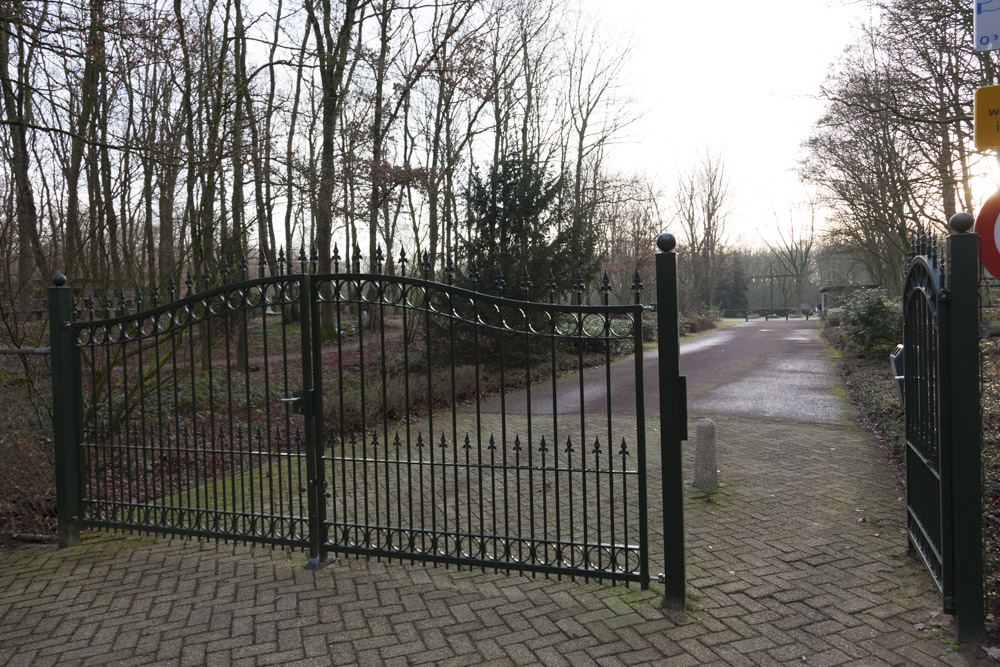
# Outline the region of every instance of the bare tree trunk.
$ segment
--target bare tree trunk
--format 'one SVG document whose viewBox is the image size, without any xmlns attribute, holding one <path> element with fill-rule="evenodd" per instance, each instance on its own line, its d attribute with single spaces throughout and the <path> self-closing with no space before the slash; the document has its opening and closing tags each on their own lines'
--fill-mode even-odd
<svg viewBox="0 0 1000 667">
<path fill-rule="evenodd" d="M 25 63 L 18 63 L 19 84 L 16 92 L 10 77 L 11 54 L 9 41 L 12 34 L 20 34 L 23 26 L 14 27 L 10 21 L 0 21 L 0 85 L 5 117 L 9 124 L 13 159 L 11 165 L 14 177 L 15 214 L 18 234 L 17 269 L 16 285 L 18 293 L 23 293 L 34 277 L 35 264 L 40 268 L 45 265 L 39 238 L 37 213 L 31 181 L 27 132 L 24 122 L 26 107 L 30 102 L 27 98 Z"/>
</svg>

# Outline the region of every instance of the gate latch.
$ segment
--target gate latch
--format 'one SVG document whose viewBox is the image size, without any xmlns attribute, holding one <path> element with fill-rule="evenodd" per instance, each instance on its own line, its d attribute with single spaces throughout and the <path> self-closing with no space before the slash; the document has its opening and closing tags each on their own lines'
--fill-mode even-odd
<svg viewBox="0 0 1000 667">
<path fill-rule="evenodd" d="M 309 417 L 313 416 L 313 389 L 304 389 L 293 392 L 292 397 L 284 397 L 279 399 L 280 402 L 292 404 L 293 413 Z"/>
</svg>

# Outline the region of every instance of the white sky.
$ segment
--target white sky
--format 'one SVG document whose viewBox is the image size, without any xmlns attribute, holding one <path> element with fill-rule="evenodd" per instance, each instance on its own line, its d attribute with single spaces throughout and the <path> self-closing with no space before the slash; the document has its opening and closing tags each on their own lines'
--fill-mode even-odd
<svg viewBox="0 0 1000 667">
<path fill-rule="evenodd" d="M 610 156 L 620 170 L 641 170 L 655 179 L 669 196 L 679 171 L 685 171 L 707 151 L 723 154 L 734 195 L 729 237 L 758 245 L 762 234 L 773 239 L 774 214 L 787 218 L 789 209 L 808 197 L 794 172 L 802 153 L 800 147 L 824 107 L 816 98 L 831 64 L 854 39 L 854 31 L 866 15 L 864 3 L 841 0 L 682 1 L 676 0 L 586 0 L 588 7 L 612 33 L 623 34 L 632 44 L 630 92 L 647 114 L 627 130 L 628 137 Z"/>
</svg>

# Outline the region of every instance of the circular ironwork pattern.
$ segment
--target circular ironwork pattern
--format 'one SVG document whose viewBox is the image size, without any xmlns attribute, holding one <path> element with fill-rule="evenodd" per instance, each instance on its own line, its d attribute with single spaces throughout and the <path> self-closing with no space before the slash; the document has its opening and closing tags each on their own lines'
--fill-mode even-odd
<svg viewBox="0 0 1000 667">
<path fill-rule="evenodd" d="M 294 305 L 299 302 L 299 289 L 297 281 L 263 283 L 246 287 L 217 291 L 159 307 L 127 318 L 106 322 L 74 322 L 73 327 L 77 330 L 76 343 L 82 347 L 93 347 L 138 341 L 180 331 L 201 322 L 239 312 Z"/>
</svg>

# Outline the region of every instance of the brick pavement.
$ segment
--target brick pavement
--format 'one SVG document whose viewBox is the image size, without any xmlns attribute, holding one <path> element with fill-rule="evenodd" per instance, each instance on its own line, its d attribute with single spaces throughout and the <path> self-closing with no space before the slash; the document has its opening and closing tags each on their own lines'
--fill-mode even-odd
<svg viewBox="0 0 1000 667">
<path fill-rule="evenodd" d="M 403 563 L 343 559 L 318 572 L 305 571 L 303 554 L 257 547 L 110 534 L 88 535 L 80 547 L 62 551 L 44 544 L 0 555 L 0 663 L 9 665 L 102 664 L 224 665 L 313 664 L 459 665 L 476 664 L 669 665 L 722 664 L 895 665 L 974 664 L 973 647 L 957 650 L 929 578 L 906 553 L 901 492 L 871 438 L 852 427 L 716 418 L 723 487 L 710 497 L 686 487 L 685 504 L 690 605 L 687 612 L 662 611 L 657 584 L 647 591 L 589 582 L 463 571 Z M 692 477 L 692 452 L 686 451 L 687 479 Z M 654 540 L 660 540 L 655 512 L 650 530 Z"/>
</svg>

